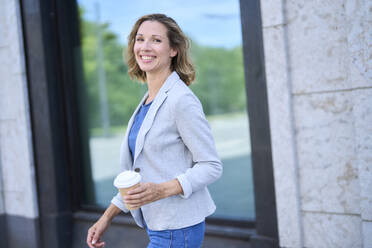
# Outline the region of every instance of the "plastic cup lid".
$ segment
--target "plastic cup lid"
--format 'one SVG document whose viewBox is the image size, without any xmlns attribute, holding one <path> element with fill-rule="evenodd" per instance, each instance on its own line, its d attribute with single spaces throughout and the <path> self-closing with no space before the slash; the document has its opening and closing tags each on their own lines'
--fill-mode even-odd
<svg viewBox="0 0 372 248">
<path fill-rule="evenodd" d="M 141 175 L 138 173 L 133 171 L 129 171 L 129 170 L 121 173 L 115 178 L 114 182 L 114 186 L 117 188 L 125 188 L 130 187 L 136 184 L 141 181 Z"/>
</svg>

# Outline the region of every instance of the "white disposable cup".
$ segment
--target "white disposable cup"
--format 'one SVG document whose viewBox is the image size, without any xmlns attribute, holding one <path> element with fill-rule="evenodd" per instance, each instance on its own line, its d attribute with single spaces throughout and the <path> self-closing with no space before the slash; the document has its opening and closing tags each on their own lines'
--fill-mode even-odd
<svg viewBox="0 0 372 248">
<path fill-rule="evenodd" d="M 128 191 L 133 189 L 139 186 L 140 184 L 141 179 L 141 175 L 137 172 L 131 171 L 128 170 L 121 173 L 116 177 L 114 181 L 114 186 L 119 190 L 124 202 L 124 197 L 126 196 Z M 131 208 L 126 204 L 125 204 L 128 210 L 133 210 L 137 208 Z"/>
</svg>

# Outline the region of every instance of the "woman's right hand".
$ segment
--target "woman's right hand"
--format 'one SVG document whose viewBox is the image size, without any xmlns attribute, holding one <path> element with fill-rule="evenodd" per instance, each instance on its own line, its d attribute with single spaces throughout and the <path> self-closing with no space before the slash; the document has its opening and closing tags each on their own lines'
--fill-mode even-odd
<svg viewBox="0 0 372 248">
<path fill-rule="evenodd" d="M 110 223 L 106 218 L 102 217 L 93 225 L 93 226 L 89 228 L 86 241 L 89 247 L 92 248 L 101 248 L 105 246 L 105 242 L 102 241 L 101 238 L 103 234 L 106 230 L 110 224 Z"/>
</svg>

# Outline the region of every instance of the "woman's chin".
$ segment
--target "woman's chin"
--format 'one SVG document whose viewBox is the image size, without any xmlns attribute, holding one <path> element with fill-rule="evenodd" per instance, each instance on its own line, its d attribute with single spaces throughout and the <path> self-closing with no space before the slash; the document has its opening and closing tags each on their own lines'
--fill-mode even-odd
<svg viewBox="0 0 372 248">
<path fill-rule="evenodd" d="M 151 67 L 146 65 L 142 65 L 142 67 L 140 64 L 140 69 L 145 72 L 150 72 L 154 69 Z"/>
</svg>

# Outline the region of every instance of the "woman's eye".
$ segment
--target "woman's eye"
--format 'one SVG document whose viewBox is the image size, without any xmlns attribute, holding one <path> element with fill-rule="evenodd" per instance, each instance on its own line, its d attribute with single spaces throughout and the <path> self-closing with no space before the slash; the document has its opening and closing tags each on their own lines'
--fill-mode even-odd
<svg viewBox="0 0 372 248">
<path fill-rule="evenodd" d="M 143 41 L 143 38 L 137 38 L 136 41 Z"/>
<path fill-rule="evenodd" d="M 162 42 L 161 41 L 160 39 L 155 39 L 154 41 L 158 43 Z"/>
</svg>

